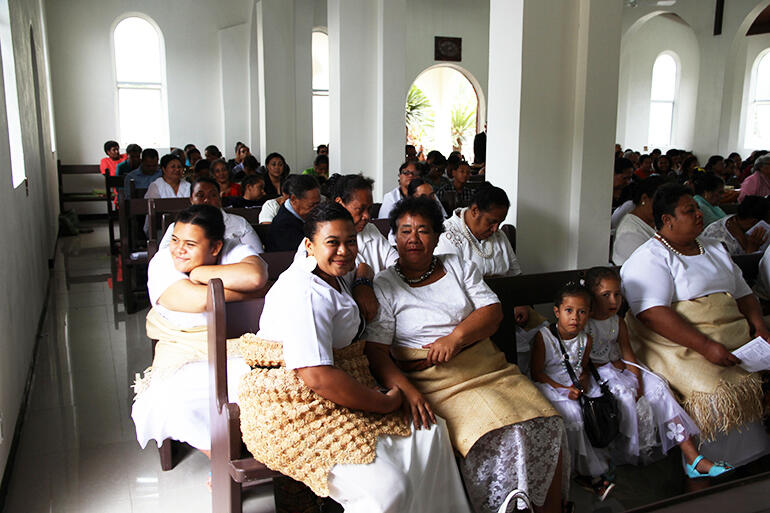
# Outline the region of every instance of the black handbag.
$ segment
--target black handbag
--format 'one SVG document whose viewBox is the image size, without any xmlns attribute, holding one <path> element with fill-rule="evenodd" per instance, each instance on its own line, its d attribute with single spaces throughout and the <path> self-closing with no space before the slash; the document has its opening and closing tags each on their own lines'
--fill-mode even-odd
<svg viewBox="0 0 770 513">
<path fill-rule="evenodd" d="M 557 340 L 564 360 L 567 371 L 574 385 L 581 393 L 578 399 L 581 408 L 584 424 L 584 429 L 590 442 L 594 447 L 601 448 L 607 447 L 619 434 L 619 413 L 617 401 L 607 385 L 607 383 L 602 381 L 595 367 L 589 358 L 588 367 L 592 375 L 601 389 L 602 394 L 598 397 L 588 397 L 578 379 L 572 366 L 569 361 L 569 357 L 563 344 L 555 324 L 551 324 L 549 328 Z"/>
</svg>

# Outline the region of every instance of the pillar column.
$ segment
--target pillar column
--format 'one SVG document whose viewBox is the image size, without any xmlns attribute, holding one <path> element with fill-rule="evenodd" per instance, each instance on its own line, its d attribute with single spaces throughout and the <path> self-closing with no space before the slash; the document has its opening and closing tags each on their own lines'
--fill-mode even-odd
<svg viewBox="0 0 770 513">
<path fill-rule="evenodd" d="M 556 0 L 490 0 L 490 50 L 487 173 L 489 181 L 505 189 L 513 203 L 507 220 L 517 226 L 517 252 L 526 272 L 537 272 L 599 265 L 608 263 L 614 138 L 616 122 L 620 31 L 622 4 L 611 0 L 563 2 Z"/>
<path fill-rule="evenodd" d="M 330 57 L 330 171 L 345 173 L 360 172 L 375 180 L 374 201 L 381 201 L 382 194 L 396 186 L 398 167 L 403 159 L 404 148 L 405 60 L 405 28 L 406 0 L 328 0 L 328 22 Z"/>
</svg>

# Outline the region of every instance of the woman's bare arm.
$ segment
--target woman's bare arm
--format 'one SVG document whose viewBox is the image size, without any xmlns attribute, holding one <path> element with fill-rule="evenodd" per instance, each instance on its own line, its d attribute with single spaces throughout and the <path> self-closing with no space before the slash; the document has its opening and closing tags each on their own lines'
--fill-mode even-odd
<svg viewBox="0 0 770 513">
<path fill-rule="evenodd" d="M 400 389 L 404 395 L 405 400 L 403 406 L 405 416 L 411 419 L 417 429 L 421 426 L 429 428 L 431 423 L 436 423 L 435 416 L 428 402 L 396 365 L 390 355 L 390 349 L 388 345 L 372 342 L 366 342 L 365 353 L 370 363 L 370 367 L 375 378 L 388 389 L 396 387 Z"/>
<path fill-rule="evenodd" d="M 676 343 L 689 348 L 701 354 L 709 361 L 717 365 L 730 366 L 737 364 L 741 361 L 729 352 L 724 346 L 710 339 L 699 331 L 672 309 L 666 306 L 655 306 L 640 313 L 636 316 L 645 326 L 662 336 Z"/>
<path fill-rule="evenodd" d="M 423 347 L 430 350 L 426 358 L 430 364 L 446 363 L 464 348 L 488 337 L 496 332 L 503 317 L 502 309 L 500 303 L 495 303 L 481 308 L 473 312 L 455 327 L 453 331 L 448 335 L 440 338 L 434 342 Z"/>
<path fill-rule="evenodd" d="M 333 366 L 314 366 L 297 369 L 297 372 L 306 385 L 318 395 L 339 405 L 350 409 L 382 414 L 391 412 L 401 407 L 402 397 L 398 387 L 393 387 L 385 394 L 365 386 L 354 379 L 347 373 Z"/>
<path fill-rule="evenodd" d="M 758 300 L 754 294 L 750 294 L 736 300 L 740 312 L 744 315 L 751 326 L 755 336 L 762 336 L 766 341 L 770 342 L 770 334 L 762 316 L 762 309 Z"/>
<path fill-rule="evenodd" d="M 224 265 L 210 265 L 200 266 L 194 269 L 190 273 L 190 280 L 196 283 L 203 284 L 207 284 L 212 278 L 218 278 L 222 280 L 224 288 L 239 292 L 249 293 L 257 290 L 264 286 L 267 281 L 267 266 L 263 260 L 257 256 L 251 255 L 237 263 Z"/>
</svg>

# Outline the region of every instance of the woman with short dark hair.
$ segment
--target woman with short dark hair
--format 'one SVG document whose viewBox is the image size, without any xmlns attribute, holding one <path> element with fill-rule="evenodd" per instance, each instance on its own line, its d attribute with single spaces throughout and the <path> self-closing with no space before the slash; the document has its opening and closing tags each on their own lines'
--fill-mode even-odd
<svg viewBox="0 0 770 513">
<path fill-rule="evenodd" d="M 376 317 L 365 332 L 366 352 L 377 380 L 388 387 L 396 386 L 403 391 L 414 426 L 430 427 L 437 415 L 446 419 L 453 445 L 461 456 L 460 467 L 472 505 L 477 512 L 495 512 L 514 489 L 523 490 L 535 505 L 549 512 L 560 512 L 568 484 L 569 463 L 562 464 L 562 448 L 566 448 L 566 433 L 563 422 L 551 405 L 489 339 L 503 318 L 500 301 L 484 282 L 481 273 L 474 265 L 466 265 L 454 254 L 434 256 L 434 251 L 443 228 L 443 217 L 436 203 L 427 198 L 406 198 L 396 205 L 390 216 L 399 255 L 397 263 L 376 276 L 374 286 L 380 306 Z"/>
<path fill-rule="evenodd" d="M 668 380 L 683 406 L 701 430 L 701 454 L 712 461 L 727 461 L 734 466 L 740 466 L 770 452 L 770 439 L 761 424 L 763 409 L 762 380 L 758 374 L 750 373 L 737 366 L 739 360 L 732 352 L 747 343 L 755 335 L 770 341 L 770 332 L 764 322 L 760 305 L 743 278 L 741 271 L 720 242 L 699 236 L 703 227 L 702 215 L 689 189 L 678 184 L 667 184 L 660 187 L 653 198 L 653 214 L 657 230 L 655 236 L 642 245 L 623 265 L 621 272 L 623 294 L 631 309 L 626 318 L 630 339 L 640 361 Z"/>
</svg>

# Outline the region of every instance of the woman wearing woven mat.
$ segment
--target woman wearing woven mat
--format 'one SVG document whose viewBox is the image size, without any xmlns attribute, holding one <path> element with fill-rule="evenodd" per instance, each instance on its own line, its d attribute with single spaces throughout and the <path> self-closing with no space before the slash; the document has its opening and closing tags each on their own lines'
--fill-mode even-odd
<svg viewBox="0 0 770 513">
<path fill-rule="evenodd" d="M 359 339 L 364 323 L 345 276 L 354 268 L 357 254 L 356 230 L 350 213 L 340 204 L 330 202 L 317 206 L 304 224 L 307 258 L 295 260 L 268 292 L 258 334 L 243 336 L 240 349 L 253 369 L 243 378 L 239 393 L 243 439 L 253 456 L 267 466 L 308 485 L 319 496 L 330 496 L 342 505 L 347 513 L 470 512 L 444 421 L 426 430 L 413 430 L 399 413 L 403 397 L 399 388 L 377 389 Z"/>
<path fill-rule="evenodd" d="M 770 452 L 770 439 L 761 424 L 763 405 L 762 383 L 759 373 L 750 374 L 737 365 L 739 361 L 731 352 L 745 344 L 755 335 L 770 341 L 770 333 L 763 320 L 760 305 L 722 244 L 714 239 L 698 239 L 703 227 L 702 215 L 689 189 L 677 184 L 667 184 L 658 189 L 653 200 L 653 212 L 657 234 L 635 251 L 621 269 L 622 289 L 630 307 L 626 322 L 632 347 L 640 362 L 668 380 L 678 399 L 701 431 L 701 454 L 712 461 L 727 461 L 734 466 L 740 466 Z"/>
<path fill-rule="evenodd" d="M 488 337 L 496 331 L 502 317 L 500 301 L 486 285 L 476 267 L 463 265 L 456 255 L 433 256 L 442 228 L 443 219 L 435 203 L 423 198 L 406 198 L 391 211 L 390 222 L 396 236 L 399 261 L 375 277 L 375 291 L 380 305 L 377 317 L 366 329 L 367 351 L 374 374 L 386 387 L 399 387 L 405 395 L 404 411 L 417 426 L 429 427 L 439 416 L 446 419 L 454 448 L 461 456 L 460 467 L 472 505 L 477 513 L 497 511 L 513 490 L 524 490 L 538 511 L 559 512 L 568 489 L 569 463 L 565 427 L 557 412 L 515 365 L 509 364 Z"/>
<path fill-rule="evenodd" d="M 207 454 L 210 449 L 209 397 L 206 318 L 205 313 L 208 280 L 221 278 L 225 288 L 225 300 L 232 301 L 247 297 L 264 286 L 267 278 L 266 266 L 254 249 L 231 239 L 224 241 L 225 227 L 220 209 L 209 205 L 194 205 L 178 214 L 169 246 L 160 250 L 150 262 L 148 272 L 148 287 L 152 308 L 147 316 L 146 326 L 148 338 L 158 340 L 152 365 L 134 384 L 136 395 L 132 410 L 138 440 L 143 449 L 152 438 L 160 446 L 167 437 L 186 442 Z M 228 387 L 234 399 L 240 376 L 249 370 L 235 348 L 228 345 Z"/>
</svg>

